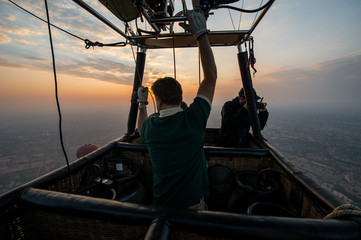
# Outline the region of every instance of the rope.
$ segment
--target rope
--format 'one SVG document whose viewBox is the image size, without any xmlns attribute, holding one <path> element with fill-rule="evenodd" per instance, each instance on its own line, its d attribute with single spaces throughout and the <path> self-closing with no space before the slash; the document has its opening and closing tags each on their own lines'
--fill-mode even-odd
<svg viewBox="0 0 361 240">
<path fill-rule="evenodd" d="M 351 204 L 344 204 L 335 208 L 331 213 L 324 217 L 324 219 L 339 219 L 344 217 L 353 216 L 360 216 L 361 218 L 361 209 Z"/>
<path fill-rule="evenodd" d="M 87 39 L 84 40 L 84 41 L 86 45 L 85 46 L 86 49 L 90 49 L 88 48 L 92 47 L 94 48 L 96 46 L 101 47 L 105 46 L 114 47 L 121 47 L 126 46 L 126 42 L 119 42 L 115 43 L 105 44 L 102 43 L 97 41 L 95 42 L 93 42 Z"/>
<path fill-rule="evenodd" d="M 149 95 L 151 96 L 153 104 L 154 112 L 155 114 L 157 111 L 156 105 L 155 101 L 152 91 L 149 91 L 150 94 Z"/>
<path fill-rule="evenodd" d="M 48 24 L 49 24 L 54 27 L 61 31 L 62 31 L 74 37 L 79 39 L 80 40 L 84 41 L 85 39 L 82 38 L 67 31 L 53 24 L 52 24 L 45 20 L 32 13 L 24 8 L 17 4 L 11 0 L 8 0 L 8 1 L 24 11 L 38 19 Z"/>
<path fill-rule="evenodd" d="M 72 182 L 70 173 L 70 167 L 68 158 L 64 145 L 62 131 L 62 116 L 59 102 L 57 80 L 56 70 L 55 57 L 53 44 L 51 30 L 51 26 L 49 16 L 49 12 L 47 2 L 47 0 L 43 0 L 45 1 L 45 5 L 47 17 L 48 28 L 50 45 L 51 47 L 52 58 L 53 68 L 55 87 L 55 94 L 57 106 L 59 121 L 59 131 L 61 146 L 66 162 L 68 171 L 69 185 L 69 192 L 71 192 L 71 188 Z"/>
<path fill-rule="evenodd" d="M 174 31 L 173 33 L 172 39 L 173 49 L 173 58 L 174 72 L 174 79 L 178 79 L 176 77 L 176 64 L 175 49 L 175 42 Z"/>
<path fill-rule="evenodd" d="M 93 42 L 87 39 L 82 38 L 70 32 L 59 27 L 40 17 L 27 10 L 11 0 L 7 0 L 11 3 L 22 10 L 45 23 L 49 24 L 53 27 L 73 37 L 83 41 L 86 43 L 85 48 L 88 49 L 91 47 L 95 48 L 94 47 L 96 46 L 101 47 L 105 46 L 114 47 L 121 47 L 126 46 L 126 43 L 125 42 L 121 42 L 105 44 L 98 42 L 99 41 Z"/>
</svg>

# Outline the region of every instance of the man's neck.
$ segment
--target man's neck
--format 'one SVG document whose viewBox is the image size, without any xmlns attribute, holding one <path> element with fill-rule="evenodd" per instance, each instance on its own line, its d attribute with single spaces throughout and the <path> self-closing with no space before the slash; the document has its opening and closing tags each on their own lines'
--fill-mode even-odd
<svg viewBox="0 0 361 240">
<path fill-rule="evenodd" d="M 160 115 L 160 117 L 164 117 L 171 116 L 179 112 L 181 112 L 184 110 L 177 105 L 172 105 L 174 106 L 164 109 L 163 109 L 159 111 Z"/>
<path fill-rule="evenodd" d="M 163 105 L 159 106 L 159 110 L 164 110 L 172 108 L 180 107 L 179 103 L 178 105 L 173 105 L 161 104 Z"/>
</svg>

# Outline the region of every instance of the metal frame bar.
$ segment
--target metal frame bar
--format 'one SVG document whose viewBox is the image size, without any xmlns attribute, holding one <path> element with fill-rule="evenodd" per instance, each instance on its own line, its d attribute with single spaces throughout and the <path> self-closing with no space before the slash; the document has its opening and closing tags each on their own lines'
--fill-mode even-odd
<svg viewBox="0 0 361 240">
<path fill-rule="evenodd" d="M 154 19 L 150 19 L 150 22 L 153 23 L 166 23 L 182 21 L 186 21 L 187 19 L 187 17 L 183 16 L 175 16 L 171 17 L 163 18 Z"/>
<path fill-rule="evenodd" d="M 91 7 L 82 0 L 72 0 L 84 9 L 93 15 L 97 18 L 122 36 L 128 40 L 133 44 L 139 46 L 143 48 L 147 48 L 147 46 L 138 44 L 133 40 L 140 39 L 148 39 L 150 38 L 157 39 L 169 37 L 175 37 L 178 35 L 166 34 L 159 34 L 160 32 L 159 28 L 155 25 L 158 23 L 167 23 L 183 21 L 187 20 L 185 16 L 181 16 L 179 17 L 175 16 L 166 18 L 152 19 L 143 9 L 142 13 L 143 15 L 151 26 L 158 34 L 152 35 L 134 36 L 130 36 L 126 35 L 124 31 L 121 30 L 117 27 L 111 22 Z M 243 31 L 243 35 L 245 31 L 246 31 L 245 35 L 241 41 L 239 42 L 240 44 L 248 40 L 252 33 L 263 18 L 267 12 L 271 7 L 276 0 L 272 0 L 269 6 L 263 10 L 249 30 L 244 30 Z M 233 34 L 238 31 L 222 31 L 223 34 Z M 234 44 L 223 43 L 225 44 L 217 44 L 213 46 L 223 46 L 236 45 Z M 220 31 L 215 32 L 210 32 L 210 34 L 214 33 L 218 34 Z M 182 35 L 181 33 L 177 36 Z"/>
<path fill-rule="evenodd" d="M 80 0 L 73 0 L 73 2 L 77 3 L 77 4 L 90 13 L 104 23 L 122 36 L 128 40 L 129 40 L 129 36 L 128 36 L 121 30 L 117 27 L 111 22 L 95 10 L 86 3 L 84 1 Z"/>
<path fill-rule="evenodd" d="M 160 29 L 153 23 L 151 18 L 145 9 L 142 7 L 141 11 L 143 15 L 146 19 L 152 28 L 158 33 L 160 33 Z"/>
<path fill-rule="evenodd" d="M 191 34 L 184 32 L 180 32 L 182 33 L 168 34 L 153 35 L 133 36 L 128 37 L 132 39 L 133 43 L 139 46 L 150 49 L 162 48 L 186 48 L 197 47 L 197 43 L 194 38 Z M 211 46 L 235 46 L 243 41 L 243 36 L 249 32 L 246 30 L 238 30 L 236 31 L 211 31 L 207 34 L 210 40 Z M 172 37 L 176 39 L 176 44 L 168 47 L 165 47 L 164 44 L 167 40 L 171 41 Z M 182 46 L 178 45 L 177 42 L 185 42 Z M 226 39 L 226 40 L 222 42 L 218 39 Z M 217 39 L 215 42 L 212 41 Z M 154 43 L 158 42 L 159 44 Z"/>
<path fill-rule="evenodd" d="M 164 38 L 174 37 L 181 36 L 189 36 L 192 34 L 188 33 L 185 32 L 183 33 L 168 34 L 152 35 L 133 36 L 129 36 L 129 39 L 140 39 L 155 38 L 159 39 Z M 242 34 L 246 34 L 249 32 L 246 30 L 236 30 L 234 31 L 209 31 L 209 34 L 212 35 L 227 35 Z"/>
<path fill-rule="evenodd" d="M 263 18 L 267 12 L 272 6 L 275 1 L 276 0 L 272 0 L 272 1 L 269 6 L 264 9 L 254 23 L 249 30 L 249 33 L 247 34 L 246 35 L 242 41 L 242 43 L 248 39 L 251 35 L 257 26 Z"/>
<path fill-rule="evenodd" d="M 145 66 L 146 58 L 146 49 L 144 48 L 139 48 L 137 54 L 136 63 L 134 76 L 133 87 L 132 95 L 131 100 L 131 104 L 128 116 L 127 129 L 127 136 L 129 137 L 135 130 L 136 126 L 136 122 L 138 114 L 138 110 L 137 93 L 138 89 L 142 84 Z"/>
</svg>

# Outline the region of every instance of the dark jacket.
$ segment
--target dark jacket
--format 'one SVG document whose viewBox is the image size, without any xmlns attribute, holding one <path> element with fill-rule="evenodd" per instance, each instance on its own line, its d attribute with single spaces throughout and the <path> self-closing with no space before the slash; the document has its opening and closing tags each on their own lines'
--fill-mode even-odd
<svg viewBox="0 0 361 240">
<path fill-rule="evenodd" d="M 243 147 L 247 146 L 250 135 L 249 133 L 250 127 L 250 121 L 248 112 L 239 101 L 238 96 L 231 101 L 226 102 L 223 107 L 221 112 L 222 116 L 222 120 L 221 127 L 217 144 L 218 146 L 229 147 Z M 267 110 L 258 114 L 261 130 L 265 127 L 269 114 Z"/>
</svg>

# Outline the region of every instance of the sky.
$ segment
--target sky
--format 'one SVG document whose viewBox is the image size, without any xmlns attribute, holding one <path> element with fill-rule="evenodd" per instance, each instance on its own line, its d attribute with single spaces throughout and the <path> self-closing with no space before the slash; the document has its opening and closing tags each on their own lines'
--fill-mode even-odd
<svg viewBox="0 0 361 240">
<path fill-rule="evenodd" d="M 329 106 L 337 108 L 349 108 L 361 112 L 361 27 L 361 0 L 338 1 L 334 0 L 277 0 L 253 33 L 257 72 L 253 77 L 253 84 L 259 95 L 263 96 L 269 107 L 285 105 L 292 106 Z M 0 0 L 0 111 L 2 116 L 19 114 L 25 112 L 55 111 L 54 77 L 47 24 L 25 12 L 6 0 Z M 138 49 L 129 46 L 123 47 L 109 47 L 85 49 L 83 41 L 53 28 L 52 33 L 60 103 L 64 111 L 77 111 L 81 109 L 94 109 L 129 105 L 135 65 L 134 54 Z M 122 37 L 71 1 L 59 0 L 48 1 L 50 20 L 53 24 L 64 29 L 81 38 L 106 43 L 125 41 Z M 219 106 L 236 96 L 241 86 L 236 47 L 214 47 L 214 51 L 218 72 L 217 88 L 215 94 L 214 105 Z M 177 79 L 182 82 L 185 102 L 190 103 L 196 93 L 199 80 L 198 58 L 197 49 L 175 49 Z M 148 50 L 143 84 L 148 87 L 157 77 L 174 76 L 173 50 Z M 210 16 L 206 26 L 211 30 L 231 30 L 239 25 L 241 29 L 249 27 L 255 16 L 221 9 Z M 41 18 L 46 19 L 44 1 L 36 0 L 15 0 L 14 2 Z M 125 29 L 123 23 L 109 13 L 97 0 L 85 1 L 97 9 L 121 29 Z M 251 9 L 257 7 L 267 1 L 241 0 L 234 5 Z M 176 13 L 181 7 L 179 1 L 175 0 Z M 192 5 L 187 1 L 188 7 Z"/>
</svg>

